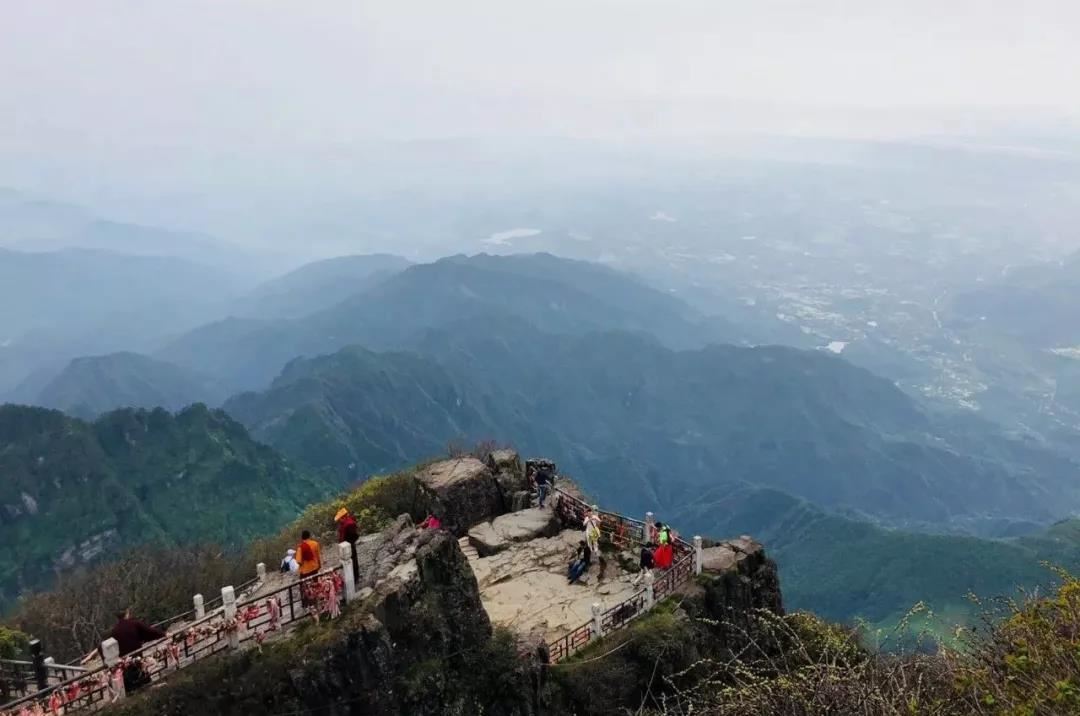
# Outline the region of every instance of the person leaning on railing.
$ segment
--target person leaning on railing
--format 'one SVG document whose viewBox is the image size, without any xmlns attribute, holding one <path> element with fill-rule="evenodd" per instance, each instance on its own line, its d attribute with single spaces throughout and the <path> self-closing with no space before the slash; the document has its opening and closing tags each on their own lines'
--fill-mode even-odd
<svg viewBox="0 0 1080 716">
<path fill-rule="evenodd" d="M 117 613 L 118 620 L 109 635 L 118 643 L 120 657 L 124 657 L 142 648 L 145 644 L 165 637 L 166 633 L 131 617 L 130 609 L 125 609 Z M 138 662 L 124 666 L 123 678 L 126 692 L 130 692 L 150 682 L 150 677 Z"/>
</svg>

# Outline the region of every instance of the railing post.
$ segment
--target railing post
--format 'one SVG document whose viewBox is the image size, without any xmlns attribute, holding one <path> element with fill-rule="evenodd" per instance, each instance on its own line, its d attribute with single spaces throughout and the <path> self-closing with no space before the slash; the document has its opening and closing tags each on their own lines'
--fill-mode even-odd
<svg viewBox="0 0 1080 716">
<path fill-rule="evenodd" d="M 651 569 L 648 569 L 644 577 L 645 591 L 645 610 L 647 611 L 652 609 L 655 603 L 654 586 L 654 575 Z"/>
<path fill-rule="evenodd" d="M 195 594 L 193 597 L 193 604 L 195 615 L 195 619 L 201 619 L 205 617 L 205 608 L 203 595 L 199 594 Z"/>
<path fill-rule="evenodd" d="M 645 514 L 645 520 L 643 540 L 645 543 L 649 543 L 655 526 L 655 517 L 653 512 L 650 511 Z"/>
<path fill-rule="evenodd" d="M 227 621 L 235 619 L 237 612 L 235 589 L 231 586 L 222 587 L 221 593 L 225 620 Z M 239 648 L 239 629 L 232 629 L 229 633 L 229 644 L 231 648 Z"/>
<path fill-rule="evenodd" d="M 45 661 L 42 644 L 39 639 L 34 639 L 29 642 L 29 648 L 32 660 L 34 674 L 36 683 L 39 690 L 47 688 L 48 683 L 48 674 L 45 665 Z"/>
<path fill-rule="evenodd" d="M 694 554 L 694 570 L 695 575 L 699 575 L 702 573 L 703 565 L 703 542 L 701 536 L 693 536 Z"/>
<path fill-rule="evenodd" d="M 593 638 L 599 638 L 603 635 L 602 622 L 602 604 L 595 602 L 591 604 L 592 620 L 592 626 Z"/>
<path fill-rule="evenodd" d="M 266 575 L 266 567 L 265 563 L 260 562 L 256 564 L 256 578 L 261 582 L 265 581 Z"/>
<path fill-rule="evenodd" d="M 356 588 L 352 560 L 352 545 L 348 542 L 341 542 L 338 544 L 342 568 L 342 575 L 344 582 L 344 591 L 346 604 L 352 601 L 356 598 Z"/>
<path fill-rule="evenodd" d="M 44 659 L 43 663 L 45 670 L 46 684 L 50 673 L 49 666 L 55 666 L 55 658 L 50 656 Z M 66 672 L 60 672 L 56 680 L 61 682 L 66 680 Z"/>
<path fill-rule="evenodd" d="M 119 666 L 120 662 L 119 644 L 114 638 L 110 637 L 102 642 L 100 646 L 103 662 L 108 669 L 107 676 L 109 684 L 109 689 L 112 693 L 114 700 L 124 699 L 126 696 L 126 688 L 121 673 L 120 678 L 114 678 L 113 669 Z"/>
</svg>

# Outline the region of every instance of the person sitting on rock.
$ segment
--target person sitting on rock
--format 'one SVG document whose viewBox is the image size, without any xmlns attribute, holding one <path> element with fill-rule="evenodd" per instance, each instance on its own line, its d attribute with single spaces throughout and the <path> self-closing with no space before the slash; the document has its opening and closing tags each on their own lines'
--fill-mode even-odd
<svg viewBox="0 0 1080 716">
<path fill-rule="evenodd" d="M 569 566 L 568 575 L 568 584 L 573 584 L 578 581 L 583 574 L 586 573 L 591 563 L 592 551 L 584 540 L 580 540 L 576 550 L 574 559 Z"/>
<path fill-rule="evenodd" d="M 419 529 L 429 529 L 436 530 L 441 528 L 441 522 L 433 512 L 429 512 L 426 518 L 418 526 Z"/>
</svg>

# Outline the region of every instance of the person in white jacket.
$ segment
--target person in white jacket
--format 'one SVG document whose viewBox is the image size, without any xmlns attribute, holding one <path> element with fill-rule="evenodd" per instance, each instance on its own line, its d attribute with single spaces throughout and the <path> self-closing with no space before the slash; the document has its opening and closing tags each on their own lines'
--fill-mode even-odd
<svg viewBox="0 0 1080 716">
<path fill-rule="evenodd" d="M 299 564 L 295 557 L 296 549 L 288 549 L 286 554 L 281 563 L 280 570 L 283 573 L 297 573 L 299 569 Z"/>
<path fill-rule="evenodd" d="M 595 554 L 599 554 L 599 549 L 600 527 L 601 522 L 598 507 L 594 505 L 591 510 L 585 517 L 583 521 L 584 525 L 584 538 L 591 551 Z"/>
</svg>

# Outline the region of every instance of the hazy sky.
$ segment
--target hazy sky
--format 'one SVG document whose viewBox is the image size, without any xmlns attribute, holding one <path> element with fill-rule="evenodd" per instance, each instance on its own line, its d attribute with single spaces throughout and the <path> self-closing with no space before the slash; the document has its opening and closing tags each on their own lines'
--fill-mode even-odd
<svg viewBox="0 0 1080 716">
<path fill-rule="evenodd" d="M 409 0 L 300 2 L 296 0 L 0 0 L 0 140 L 6 149 L 44 149 L 49 146 L 198 144 L 321 143 L 384 136 L 475 134 L 502 131 L 602 134 L 626 109 L 625 101 L 692 107 L 717 100 L 883 107 L 1035 107 L 1072 112 L 1080 109 L 1079 3 L 1074 0 L 899 0 L 803 1 L 757 0 Z"/>
<path fill-rule="evenodd" d="M 292 191 L 320 192 L 317 183 L 346 185 L 363 178 L 362 143 L 390 138 L 575 136 L 593 138 L 697 136 L 739 131 L 868 136 L 962 133 L 990 124 L 1010 126 L 1035 118 L 1075 116 L 1080 109 L 1079 1 L 1073 0 L 817 0 L 313 0 L 0 0 L 0 185 L 95 205 L 141 218 L 180 222 L 200 207 L 243 191 L 278 196 L 269 185 L 285 181 Z"/>
</svg>

